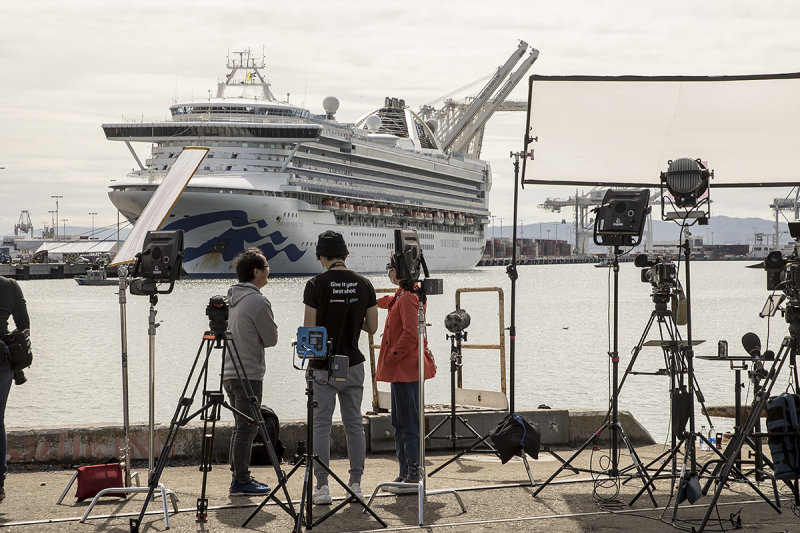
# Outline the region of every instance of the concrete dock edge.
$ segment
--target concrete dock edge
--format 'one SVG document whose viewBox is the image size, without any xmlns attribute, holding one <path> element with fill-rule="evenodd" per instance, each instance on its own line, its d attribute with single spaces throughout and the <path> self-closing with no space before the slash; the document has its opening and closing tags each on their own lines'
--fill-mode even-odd
<svg viewBox="0 0 800 533">
<path fill-rule="evenodd" d="M 51 463 L 80 464 L 95 464 L 119 458 L 122 454 L 124 435 L 123 426 L 107 425 L 88 425 L 75 427 L 8 428 L 8 460 L 10 464 Z M 606 411 L 581 410 L 537 409 L 516 412 L 538 426 L 542 434 L 542 443 L 549 446 L 572 446 L 581 444 L 590 438 L 606 421 Z M 368 453 L 394 453 L 394 441 L 389 413 L 363 417 Z M 202 445 L 203 423 L 194 421 L 179 429 L 170 455 L 175 459 L 199 459 Z M 306 441 L 306 420 L 285 420 L 281 422 L 279 438 L 285 447 L 284 459 L 294 455 L 298 441 Z M 479 435 L 485 436 L 508 412 L 471 412 L 460 415 Z M 620 424 L 634 445 L 654 444 L 653 436 L 628 412 L 622 411 L 619 418 Z M 131 451 L 133 460 L 148 459 L 148 427 L 138 424 L 131 427 Z M 232 422 L 222 422 L 217 424 L 214 434 L 214 460 L 224 462 L 227 458 Z M 436 433 L 440 438 L 429 439 L 427 450 L 446 450 L 452 448 L 451 427 L 449 419 Z M 346 455 L 345 433 L 340 422 L 334 422 L 331 438 L 331 451 L 333 455 Z M 464 449 L 475 443 L 476 437 L 458 420 L 455 434 L 463 437 L 456 440 L 456 449 Z M 156 425 L 155 450 L 160 450 L 168 435 L 169 425 Z M 426 414 L 427 432 L 432 429 L 447 416 L 447 412 Z M 611 437 L 607 429 L 597 440 L 605 444 Z"/>
</svg>

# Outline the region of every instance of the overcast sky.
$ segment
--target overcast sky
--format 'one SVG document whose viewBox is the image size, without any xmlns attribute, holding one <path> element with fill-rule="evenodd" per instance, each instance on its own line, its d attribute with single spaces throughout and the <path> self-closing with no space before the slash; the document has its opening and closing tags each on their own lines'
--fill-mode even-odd
<svg viewBox="0 0 800 533">
<path fill-rule="evenodd" d="M 91 224 L 90 212 L 97 212 L 96 227 L 116 222 L 116 212 L 106 193 L 109 181 L 128 173 L 135 165 L 124 143 L 106 141 L 100 125 L 106 121 L 162 119 L 173 101 L 207 95 L 225 71 L 226 52 L 248 47 L 265 51 L 273 92 L 320 113 L 324 96 L 335 95 L 341 102 L 338 119 L 349 122 L 380 105 L 386 95 L 404 98 L 414 109 L 494 71 L 523 39 L 541 52 L 529 74 L 750 74 L 800 71 L 800 3 L 793 0 L 661 1 L 473 1 L 259 1 L 47 1 L 7 2 L 0 20 L 0 168 L 0 233 L 10 233 L 22 209 L 29 210 L 38 234 L 55 206 L 52 195 L 60 195 L 59 215 L 70 226 Z M 513 166 L 508 152 L 521 150 L 525 113 L 496 114 L 487 127 L 483 156 L 491 162 L 494 175 L 490 209 L 508 225 L 512 215 Z M 547 196 L 563 196 L 564 190 L 530 186 L 520 193 L 520 217 L 527 223 L 571 217 L 569 213 L 553 214 L 535 207 Z M 716 213 L 771 218 L 767 203 L 771 192 L 716 201 Z M 527 92 L 527 78 L 515 90 L 513 97 L 524 100 Z M 140 158 L 150 151 L 138 145 Z"/>
</svg>

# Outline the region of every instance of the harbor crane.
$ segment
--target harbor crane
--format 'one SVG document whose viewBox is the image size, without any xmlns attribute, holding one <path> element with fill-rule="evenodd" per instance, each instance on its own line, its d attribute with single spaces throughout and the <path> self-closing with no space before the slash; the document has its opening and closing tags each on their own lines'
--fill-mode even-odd
<svg viewBox="0 0 800 533">
<path fill-rule="evenodd" d="M 575 208 L 575 255 L 585 255 L 587 251 L 587 245 L 593 233 L 594 218 L 590 215 L 595 207 L 601 204 L 607 188 L 593 187 L 587 192 L 580 192 L 576 190 L 575 195 L 566 199 L 552 198 L 547 198 L 544 203 L 538 205 L 538 208 L 560 213 L 562 208 Z M 644 243 L 645 253 L 650 253 L 652 246 L 652 211 L 647 218 Z M 650 200 L 650 205 L 660 204 L 661 192 L 659 188 Z"/>
<path fill-rule="evenodd" d="M 434 133 L 440 148 L 446 153 L 460 152 L 467 153 L 476 159 L 480 157 L 485 126 L 490 117 L 497 111 L 524 111 L 528 108 L 526 102 L 505 101 L 507 97 L 526 74 L 538 57 L 538 51 L 521 40 L 519 45 L 503 65 L 498 68 L 477 96 L 461 101 L 450 98 L 446 99 L 443 105 L 437 109 L 430 104 L 423 105 L 419 111 L 419 115 L 428 122 L 432 122 L 436 125 Z M 516 65 L 518 70 L 512 72 Z"/>
<path fill-rule="evenodd" d="M 22 210 L 18 222 L 14 226 L 14 234 L 18 235 L 21 233 L 26 234 L 28 233 L 32 234 L 34 227 L 31 220 L 30 215 L 28 210 Z"/>
<path fill-rule="evenodd" d="M 783 211 L 792 211 L 794 216 L 793 220 L 796 220 L 800 218 L 800 188 L 794 188 L 793 190 L 795 193 L 793 198 L 790 197 L 792 193 L 783 198 L 774 198 L 772 203 L 769 207 L 774 211 L 775 218 L 774 229 L 774 248 L 776 249 L 780 246 L 779 242 L 780 236 L 780 213 Z"/>
</svg>

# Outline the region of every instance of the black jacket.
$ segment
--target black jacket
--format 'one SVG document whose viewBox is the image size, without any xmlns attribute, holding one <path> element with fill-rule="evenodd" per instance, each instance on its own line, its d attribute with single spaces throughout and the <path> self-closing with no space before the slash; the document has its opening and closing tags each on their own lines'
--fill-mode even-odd
<svg viewBox="0 0 800 533">
<path fill-rule="evenodd" d="M 21 331 L 30 328 L 30 322 L 24 297 L 21 289 L 15 280 L 0 276 L 0 335 L 4 335 L 9 333 L 8 322 L 9 317 L 13 317 L 16 329 Z"/>
</svg>

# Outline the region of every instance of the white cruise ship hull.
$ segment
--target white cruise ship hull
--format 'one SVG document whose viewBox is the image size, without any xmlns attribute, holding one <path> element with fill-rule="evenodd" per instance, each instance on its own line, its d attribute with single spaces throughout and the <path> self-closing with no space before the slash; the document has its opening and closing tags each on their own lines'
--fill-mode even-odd
<svg viewBox="0 0 800 533">
<path fill-rule="evenodd" d="M 215 190 L 193 189 L 183 193 L 163 225 L 164 230 L 184 229 L 184 268 L 190 276 L 207 277 L 236 275 L 231 262 L 236 254 L 249 247 L 259 247 L 268 259 L 272 274 L 287 275 L 314 274 L 322 271 L 314 253 L 318 235 L 327 230 L 337 231 L 343 235 L 349 249 L 348 266 L 358 272 L 371 273 L 384 271 L 394 246 L 394 229 L 402 226 L 389 224 L 371 215 L 352 217 L 347 225 L 337 223 L 333 212 L 290 197 L 261 196 L 254 194 L 222 194 Z M 418 233 L 426 262 L 431 272 L 467 270 L 473 268 L 483 255 L 484 233 L 457 233 L 424 229 L 421 222 Z M 135 217 L 143 209 L 153 191 L 128 191 L 110 194 L 115 205 L 128 215 Z M 416 229 L 415 220 L 409 220 L 402 227 Z"/>
</svg>

